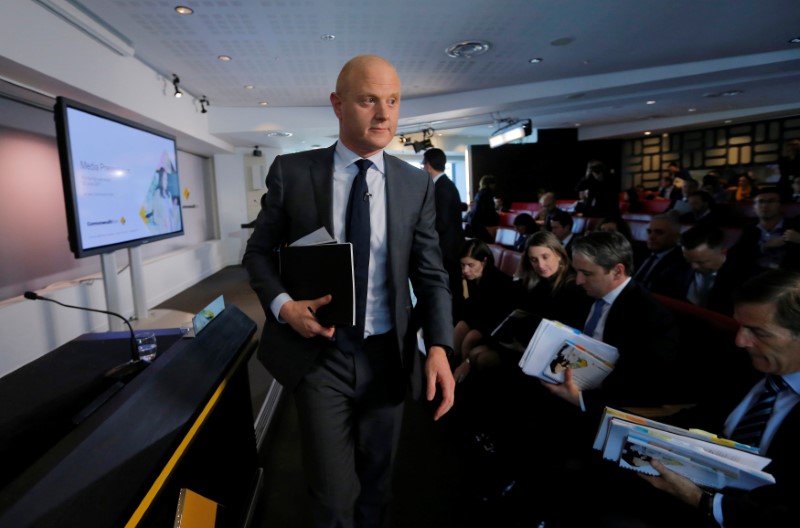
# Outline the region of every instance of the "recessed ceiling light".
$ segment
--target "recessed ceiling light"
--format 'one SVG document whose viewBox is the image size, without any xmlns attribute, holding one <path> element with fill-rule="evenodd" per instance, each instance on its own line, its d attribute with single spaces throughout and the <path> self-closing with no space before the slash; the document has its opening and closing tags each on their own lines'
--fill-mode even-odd
<svg viewBox="0 0 800 528">
<path fill-rule="evenodd" d="M 787 42 L 794 44 L 800 44 L 800 37 L 796 37 L 791 39 Z"/>
<path fill-rule="evenodd" d="M 232 57 L 231 57 L 227 55 L 219 55 L 217 59 L 223 62 L 228 62 L 232 60 Z"/>
<path fill-rule="evenodd" d="M 741 90 L 728 90 L 730 91 L 725 91 L 721 93 L 721 95 L 726 97 L 735 96 L 740 94 L 744 92 Z"/>
<path fill-rule="evenodd" d="M 575 124 L 574 122 L 574 127 L 580 127 L 581 125 L 581 123 L 577 122 Z"/>
<path fill-rule="evenodd" d="M 490 48 L 490 44 L 485 41 L 479 41 L 466 41 L 457 43 L 445 49 L 445 53 L 452 58 L 464 58 L 469 59 L 486 53 Z"/>
<path fill-rule="evenodd" d="M 261 106 L 268 106 L 268 102 L 266 101 L 260 101 L 258 104 Z"/>
<path fill-rule="evenodd" d="M 646 131 L 645 130 L 644 135 L 648 136 L 652 134 L 652 132 L 650 131 Z"/>
<path fill-rule="evenodd" d="M 652 105 L 656 104 L 656 101 L 654 100 L 650 100 L 646 101 L 647 106 L 648 105 Z"/>
<path fill-rule="evenodd" d="M 695 112 L 696 110 L 696 108 L 688 108 L 688 112 Z"/>
<path fill-rule="evenodd" d="M 194 13 L 193 9 L 189 7 L 185 6 L 177 6 L 173 9 L 179 14 L 184 15 L 190 15 Z"/>
<path fill-rule="evenodd" d="M 268 137 L 290 137 L 293 135 L 291 132 L 272 131 L 265 134 Z"/>
<path fill-rule="evenodd" d="M 535 58 L 533 58 L 529 60 L 529 63 L 533 64 L 537 64 L 543 62 L 544 59 L 539 57 Z"/>
<path fill-rule="evenodd" d="M 729 124 L 733 122 L 732 120 L 728 119 L 729 120 L 725 120 L 724 123 L 725 124 Z"/>
<path fill-rule="evenodd" d="M 251 84 L 246 84 L 248 85 L 244 85 L 244 89 L 247 90 L 252 90 L 256 87 L 255 86 Z"/>
<path fill-rule="evenodd" d="M 335 35 L 331 34 L 324 34 L 319 38 L 324 41 L 331 41 L 336 39 Z"/>
</svg>

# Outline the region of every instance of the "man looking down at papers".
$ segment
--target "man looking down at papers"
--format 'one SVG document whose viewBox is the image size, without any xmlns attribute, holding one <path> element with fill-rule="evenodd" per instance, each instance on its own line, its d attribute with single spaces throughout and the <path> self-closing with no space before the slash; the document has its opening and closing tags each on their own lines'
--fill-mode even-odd
<svg viewBox="0 0 800 528">
<path fill-rule="evenodd" d="M 306 477 L 311 492 L 313 527 L 371 527 L 384 525 L 391 482 L 391 466 L 399 433 L 407 378 L 410 374 L 413 394 L 422 393 L 422 361 L 416 343 L 415 327 L 408 323 L 411 315 L 410 280 L 417 298 L 428 353 L 424 365 L 427 400 L 433 400 L 438 388 L 442 399 L 433 416 L 437 420 L 452 407 L 455 386 L 445 350 L 452 349 L 451 299 L 435 228 L 435 190 L 429 175 L 382 151 L 394 136 L 399 115 L 400 82 L 393 65 L 378 56 L 364 55 L 352 59 L 342 68 L 329 101 L 339 122 L 339 141 L 328 148 L 275 157 L 267 176 L 267 202 L 259 214 L 243 260 L 267 317 L 257 355 L 272 375 L 293 394 L 297 408 Z M 336 239 L 353 244 L 356 319 L 355 327 L 323 327 L 315 318 L 316 309 L 332 300 L 327 296 L 315 299 L 292 298 L 282 282 L 273 252 L 324 226 Z"/>
<path fill-rule="evenodd" d="M 581 408 L 598 420 L 605 406 L 648 406 L 669 403 L 672 393 L 668 385 L 677 381 L 669 376 L 673 373 L 678 343 L 678 332 L 671 313 L 631 278 L 633 263 L 632 247 L 624 236 L 616 232 L 592 232 L 574 242 L 572 264 L 577 273 L 576 281 L 595 301 L 584 327 L 584 333 L 618 348 L 619 358 L 614 369 L 605 379 L 600 389 L 580 391 L 573 381 L 571 369 L 566 369 L 564 384 L 545 384 L 550 392 Z"/>
<path fill-rule="evenodd" d="M 800 400 L 800 272 L 769 271 L 748 281 L 738 293 L 735 300 L 734 317 L 740 325 L 735 342 L 749 353 L 753 368 L 766 375 L 745 396 L 728 417 L 722 432 L 723 437 L 758 447 L 759 452 L 773 461 L 763 469 L 775 477 L 776 483 L 745 492 L 724 489 L 719 494 L 705 491 L 687 479 L 672 472 L 655 460 L 651 464 L 661 473 L 661 477 L 641 476 L 654 486 L 676 497 L 727 528 L 762 526 L 796 526 L 800 520 L 798 501 L 800 489 L 800 408 L 797 404 Z"/>
</svg>

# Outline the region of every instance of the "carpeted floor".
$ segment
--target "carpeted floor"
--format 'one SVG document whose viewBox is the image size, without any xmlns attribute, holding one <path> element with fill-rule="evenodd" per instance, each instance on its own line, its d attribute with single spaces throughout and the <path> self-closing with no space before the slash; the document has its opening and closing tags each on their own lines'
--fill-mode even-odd
<svg viewBox="0 0 800 528">
<path fill-rule="evenodd" d="M 427 409 L 421 403 L 410 401 L 406 403 L 403 432 L 398 449 L 394 483 L 394 494 L 391 513 L 391 528 L 443 528 L 465 526 L 465 513 L 462 502 L 464 469 L 459 463 L 454 448 L 448 444 L 441 424 L 433 422 Z M 260 457 L 264 472 L 264 485 L 261 504 L 254 526 L 258 528 L 303 528 L 309 525 L 306 488 L 302 472 L 297 417 L 291 396 L 285 393 L 261 449 Z M 223 295 L 227 305 L 234 304 L 259 324 L 259 333 L 264 317 L 260 304 L 249 286 L 246 271 L 238 265 L 226 268 L 160 305 L 155 308 L 196 313 L 219 295 Z M 254 404 L 254 412 L 258 412 L 272 378 L 254 357 L 248 365 Z"/>
</svg>

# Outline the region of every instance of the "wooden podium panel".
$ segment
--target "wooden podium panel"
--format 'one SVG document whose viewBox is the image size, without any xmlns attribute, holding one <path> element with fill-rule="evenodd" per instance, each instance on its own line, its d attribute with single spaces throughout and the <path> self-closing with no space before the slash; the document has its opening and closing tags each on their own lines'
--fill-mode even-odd
<svg viewBox="0 0 800 528">
<path fill-rule="evenodd" d="M 181 488 L 188 488 L 222 505 L 224 526 L 238 526 L 244 523 L 259 481 L 249 386 L 245 363 L 256 347 L 256 324 L 233 305 L 228 307 L 196 338 L 177 341 L 93 414 L 72 429 L 0 491 L 0 526 L 108 527 L 113 526 L 172 526 Z M 65 354 L 62 347 L 53 352 L 52 368 L 57 368 L 59 355 Z M 123 337 L 110 348 L 127 346 L 127 338 Z M 97 371 L 103 373 L 108 366 L 101 366 Z M 64 361 L 75 361 L 70 354 Z"/>
</svg>

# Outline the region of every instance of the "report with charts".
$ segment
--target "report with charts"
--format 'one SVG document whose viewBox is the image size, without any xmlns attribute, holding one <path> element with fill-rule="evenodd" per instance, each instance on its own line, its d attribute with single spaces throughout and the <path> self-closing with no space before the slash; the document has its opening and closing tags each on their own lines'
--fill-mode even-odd
<svg viewBox="0 0 800 528">
<path fill-rule="evenodd" d="M 712 489 L 735 488 L 747 490 L 776 482 L 772 476 L 762 470 L 771 460 L 757 454 L 757 449 L 698 430 L 684 429 L 606 407 L 593 448 L 602 451 L 604 459 L 618 463 L 619 467 L 654 476 L 660 473 L 649 463 L 654 459 L 659 461 L 667 468 L 701 486 Z"/>
<path fill-rule="evenodd" d="M 618 352 L 616 348 L 584 334 L 578 330 L 556 321 L 542 319 L 527 347 L 519 364 L 525 374 L 536 377 L 551 383 L 563 383 L 565 370 L 571 367 L 574 382 L 580 390 L 585 390 L 598 388 L 607 375 L 612 371 L 618 358 Z"/>
</svg>

